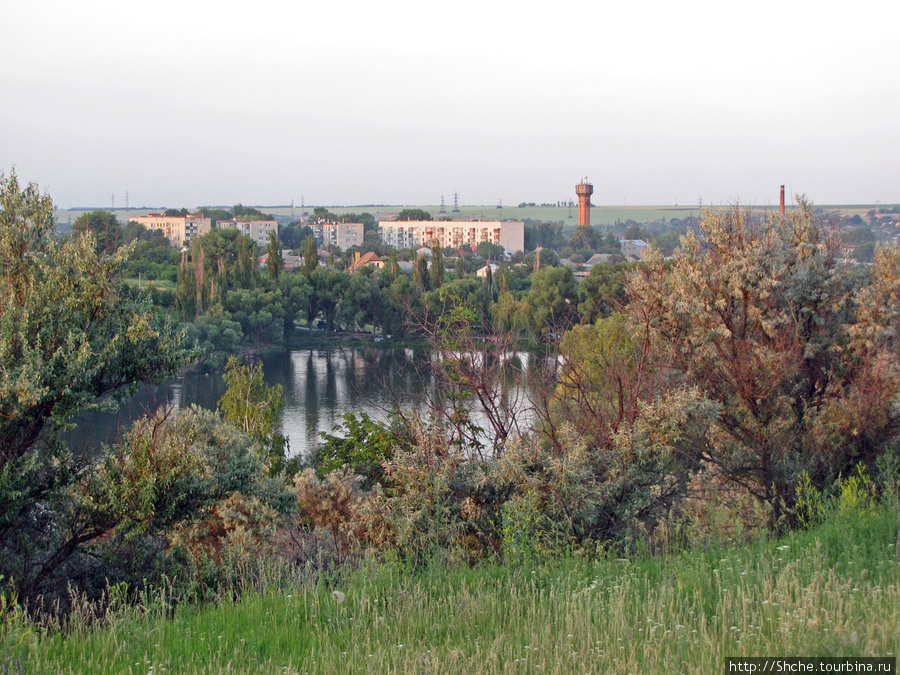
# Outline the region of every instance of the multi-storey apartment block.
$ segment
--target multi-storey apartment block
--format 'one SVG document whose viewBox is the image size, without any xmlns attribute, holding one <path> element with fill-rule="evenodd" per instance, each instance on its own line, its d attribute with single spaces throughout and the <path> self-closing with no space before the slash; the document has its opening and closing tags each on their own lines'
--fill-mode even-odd
<svg viewBox="0 0 900 675">
<path fill-rule="evenodd" d="M 266 246 L 269 242 L 269 237 L 271 232 L 278 233 L 278 223 L 274 220 L 249 220 L 251 221 L 233 219 L 228 221 L 218 221 L 217 227 L 225 229 L 237 229 L 243 234 L 249 237 L 260 246 Z"/>
<path fill-rule="evenodd" d="M 364 223 L 313 223 L 309 225 L 313 230 L 317 245 L 322 248 L 326 248 L 334 245 L 343 251 L 353 246 L 361 246 L 364 241 Z"/>
<path fill-rule="evenodd" d="M 152 213 L 147 216 L 139 216 L 131 217 L 129 221 L 143 224 L 149 231 L 161 230 L 174 246 L 188 246 L 192 238 L 209 232 L 211 228 L 211 219 L 203 216 L 202 213 L 190 214 L 186 216 L 167 216 L 161 213 Z"/>
<path fill-rule="evenodd" d="M 418 248 L 422 246 L 431 246 L 435 240 L 442 247 L 462 248 L 467 247 L 474 247 L 483 242 L 501 245 L 510 253 L 524 250 L 524 221 L 379 221 L 379 228 L 383 242 L 394 248 Z"/>
</svg>

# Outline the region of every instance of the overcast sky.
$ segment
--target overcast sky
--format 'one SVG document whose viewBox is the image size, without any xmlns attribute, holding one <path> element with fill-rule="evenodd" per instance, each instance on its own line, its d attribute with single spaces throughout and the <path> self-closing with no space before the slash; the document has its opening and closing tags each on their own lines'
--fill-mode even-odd
<svg viewBox="0 0 900 675">
<path fill-rule="evenodd" d="M 871 0 L 840 3 L 782 0 L 746 2 L 633 0 L 530 3 L 487 0 L 444 3 L 399 0 L 326 2 L 257 0 L 253 2 L 5 0 L 0 15 L 0 171 L 15 167 L 21 181 L 35 181 L 63 207 L 126 205 L 173 207 L 236 203 L 335 205 L 452 203 L 454 191 L 463 205 L 574 200 L 574 185 L 585 175 L 594 185 L 594 204 L 777 203 L 780 183 L 820 204 L 900 202 L 900 2 Z"/>
</svg>

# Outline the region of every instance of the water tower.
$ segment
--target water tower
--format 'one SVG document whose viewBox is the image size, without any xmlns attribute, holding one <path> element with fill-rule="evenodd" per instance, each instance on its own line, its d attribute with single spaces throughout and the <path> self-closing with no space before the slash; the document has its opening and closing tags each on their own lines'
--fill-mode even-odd
<svg viewBox="0 0 900 675">
<path fill-rule="evenodd" d="M 590 226 L 590 201 L 593 190 L 593 185 L 587 182 L 586 176 L 580 183 L 576 185 L 576 192 L 579 202 L 579 213 L 578 226 Z"/>
</svg>

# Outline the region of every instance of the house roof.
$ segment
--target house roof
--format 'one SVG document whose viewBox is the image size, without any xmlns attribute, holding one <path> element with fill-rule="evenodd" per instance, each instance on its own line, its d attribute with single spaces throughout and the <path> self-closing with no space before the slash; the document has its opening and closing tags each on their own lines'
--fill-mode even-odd
<svg viewBox="0 0 900 675">
<path fill-rule="evenodd" d="M 383 262 L 379 256 L 373 252 L 367 252 L 354 261 L 351 266 L 351 271 L 355 271 L 361 267 L 369 265 Z"/>
</svg>

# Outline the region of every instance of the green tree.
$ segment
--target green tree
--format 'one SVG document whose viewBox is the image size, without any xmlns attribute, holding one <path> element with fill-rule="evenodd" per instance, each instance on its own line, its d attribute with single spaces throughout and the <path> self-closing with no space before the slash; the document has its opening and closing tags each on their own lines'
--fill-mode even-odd
<svg viewBox="0 0 900 675">
<path fill-rule="evenodd" d="M 267 251 L 268 255 L 266 264 L 270 280 L 277 284 L 284 269 L 284 262 L 282 254 L 281 245 L 277 231 L 272 231 L 269 235 L 269 242 L 267 246 Z"/>
<path fill-rule="evenodd" d="M 121 225 L 113 213 L 103 210 L 93 210 L 78 217 L 72 226 L 72 231 L 77 235 L 83 235 L 88 231 L 96 243 L 97 251 L 107 254 L 113 254 L 124 242 L 124 237 Z"/>
<path fill-rule="evenodd" d="M 444 280 L 444 265 L 443 254 L 440 246 L 436 240 L 431 247 L 432 252 L 430 273 L 431 277 L 431 288 L 436 289 L 440 288 L 443 284 Z"/>
<path fill-rule="evenodd" d="M 220 400 L 218 406 L 225 420 L 229 422 L 258 442 L 263 452 L 262 458 L 266 465 L 271 476 L 283 469 L 287 446 L 287 440 L 279 430 L 279 417 L 283 404 L 283 389 L 281 385 L 267 386 L 264 381 L 263 367 L 259 364 L 240 364 L 236 358 L 230 357 L 223 376 L 227 387 L 226 392 Z"/>
<path fill-rule="evenodd" d="M 305 238 L 303 252 L 303 265 L 302 270 L 308 279 L 319 266 L 318 253 L 314 237 L 310 235 Z"/>
<path fill-rule="evenodd" d="M 200 336 L 200 345 L 206 355 L 211 355 L 217 352 L 228 354 L 236 352 L 240 347 L 244 334 L 241 323 L 233 319 L 230 313 L 224 311 L 221 305 L 215 305 L 210 311 L 197 319 L 195 324 Z"/>
<path fill-rule="evenodd" d="M 626 301 L 626 297 L 624 284 L 626 265 L 615 265 L 608 263 L 600 263 L 593 266 L 589 274 L 581 283 L 582 299 L 578 307 L 583 323 L 592 324 L 602 317 L 608 316 Z"/>
<path fill-rule="evenodd" d="M 424 291 L 427 292 L 429 288 L 429 278 L 427 257 L 424 255 L 419 255 L 416 260 L 413 269 L 413 278 L 417 286 Z"/>
<path fill-rule="evenodd" d="M 594 251 L 600 248 L 602 240 L 598 232 L 588 225 L 577 227 L 574 231 L 569 240 L 569 246 L 575 250 L 581 250 L 586 249 Z"/>
<path fill-rule="evenodd" d="M 289 334 L 298 319 L 306 320 L 306 312 L 314 291 L 308 279 L 304 275 L 299 273 L 290 272 L 283 275 L 279 284 L 282 299 L 284 328 L 284 344 L 289 345 Z"/>
<path fill-rule="evenodd" d="M 577 322 L 578 287 L 571 269 L 566 267 L 548 267 L 535 272 L 532 277 L 532 286 L 527 298 L 529 308 L 528 325 L 532 335 L 539 339 L 547 335 L 559 339 L 564 332 Z"/>
<path fill-rule="evenodd" d="M 237 238 L 237 262 L 235 276 L 235 280 L 238 286 L 243 288 L 247 288 L 257 283 L 259 279 L 258 247 L 254 241 L 248 236 L 244 235 Z"/>
<path fill-rule="evenodd" d="M 351 275 L 339 271 L 331 267 L 323 267 L 317 269 L 311 278 L 314 286 L 319 310 L 322 314 L 326 324 L 326 329 L 330 334 L 333 330 L 338 308 L 348 287 Z"/>
<path fill-rule="evenodd" d="M 374 314 L 372 310 L 371 301 L 373 297 L 373 289 L 377 289 L 377 285 L 374 281 L 372 274 L 372 269 L 367 267 L 350 276 L 346 289 L 341 298 L 337 311 L 337 318 L 343 324 L 356 330 L 368 320 L 374 320 Z"/>
<path fill-rule="evenodd" d="M 99 256 L 92 238 L 77 235 L 61 243 L 54 240 L 53 202 L 32 183 L 22 190 L 14 172 L 0 177 L 0 358 L 0 573 L 15 581 L 26 596 L 39 591 L 44 583 L 87 538 L 68 529 L 73 514 L 72 501 L 90 470 L 91 462 L 75 458 L 61 443 L 57 434 L 75 416 L 85 410 L 114 406 L 119 398 L 143 381 L 159 383 L 170 377 L 187 358 L 182 337 L 156 313 L 143 294 L 132 293 L 117 276 L 129 250 Z"/>
<path fill-rule="evenodd" d="M 405 209 L 401 210 L 397 217 L 397 220 L 402 221 L 431 221 L 432 217 L 430 213 L 422 209 Z"/>
<path fill-rule="evenodd" d="M 240 323 L 245 336 L 253 341 L 258 352 L 264 342 L 280 343 L 284 335 L 284 310 L 281 291 L 277 288 L 256 287 L 249 289 L 237 289 L 228 292 L 224 305 L 230 316 Z"/>
<path fill-rule="evenodd" d="M 332 472 L 347 467 L 353 474 L 363 477 L 365 489 L 370 489 L 376 483 L 384 484 L 384 462 L 390 459 L 395 447 L 400 443 L 400 439 L 389 425 L 373 420 L 364 412 L 357 414 L 347 411 L 342 417 L 342 421 L 332 429 L 340 435 L 334 435 L 323 432 L 320 434 L 322 441 L 314 452 L 311 462 L 319 477 L 323 478 Z"/>
</svg>

